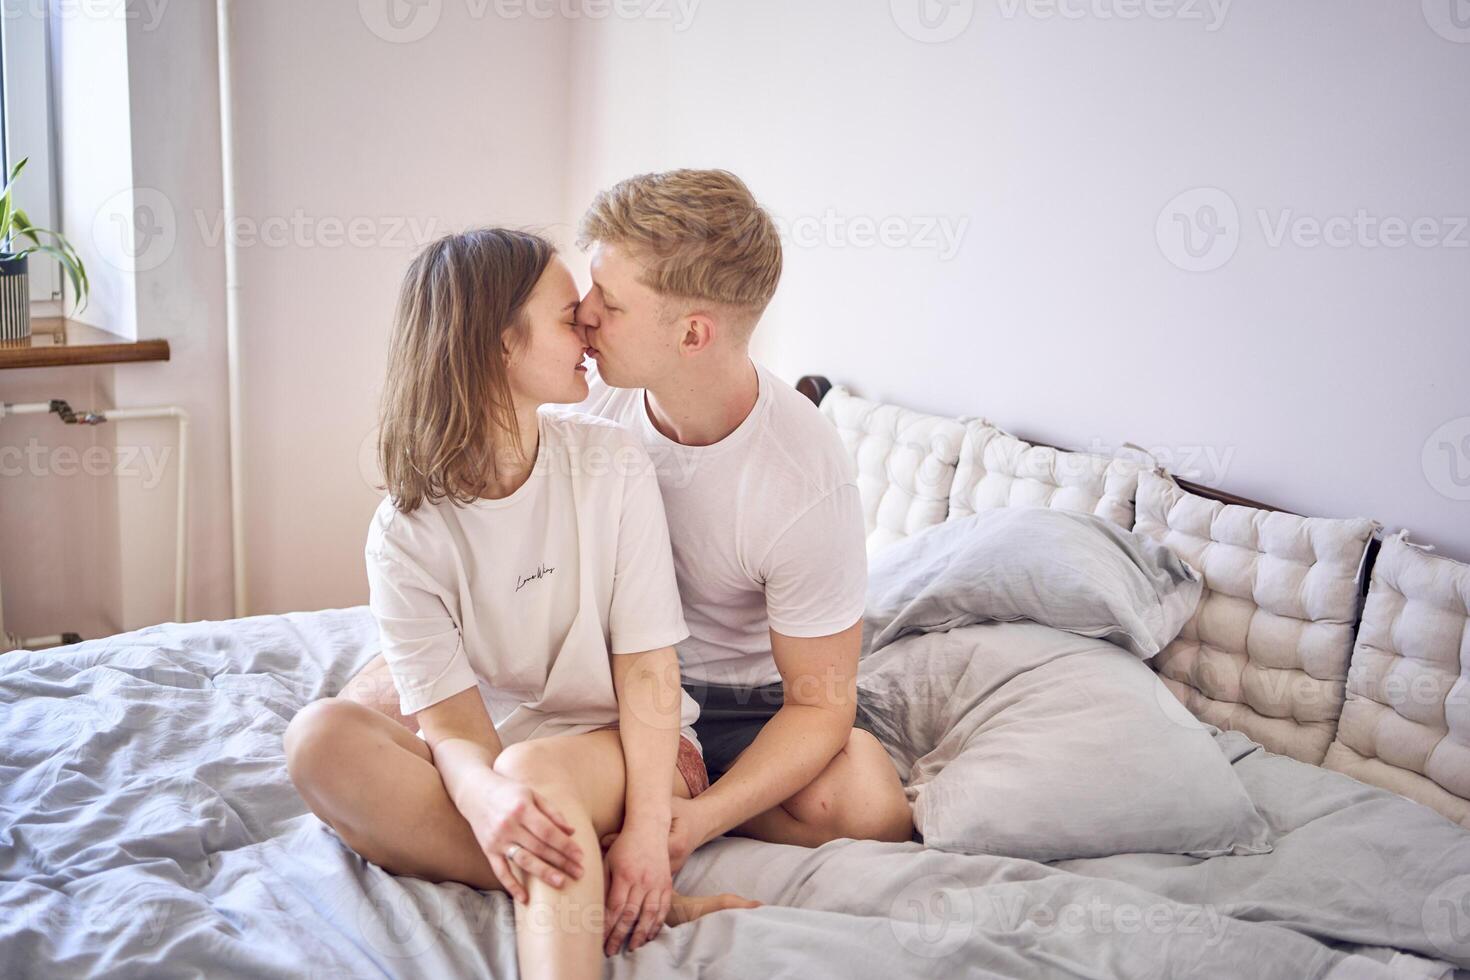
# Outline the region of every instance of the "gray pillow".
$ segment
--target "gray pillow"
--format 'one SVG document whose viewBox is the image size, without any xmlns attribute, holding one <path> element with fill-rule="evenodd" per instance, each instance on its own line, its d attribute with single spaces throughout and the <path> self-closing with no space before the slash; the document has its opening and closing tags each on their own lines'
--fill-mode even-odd
<svg viewBox="0 0 1470 980">
<path fill-rule="evenodd" d="M 1269 831 L 1214 739 L 1219 730 L 1198 721 L 1177 701 L 1147 665 L 1112 644 L 1031 623 L 994 623 L 906 637 L 867 660 L 859 674 L 867 712 L 904 776 L 918 829 L 928 847 L 1027 858 L 1042 862 L 1134 852 L 1175 853 L 1202 857 L 1267 853 L 1273 848 Z"/>
<path fill-rule="evenodd" d="M 1032 507 L 991 509 L 925 529 L 882 552 L 871 565 L 864 628 L 864 653 L 873 652 L 904 636 L 918 632 L 942 631 L 968 624 L 1026 619 L 1080 635 L 1107 639 L 1148 660 L 1174 639 L 1198 606 L 1202 590 L 1202 577 L 1166 546 L 1090 514 Z"/>
</svg>

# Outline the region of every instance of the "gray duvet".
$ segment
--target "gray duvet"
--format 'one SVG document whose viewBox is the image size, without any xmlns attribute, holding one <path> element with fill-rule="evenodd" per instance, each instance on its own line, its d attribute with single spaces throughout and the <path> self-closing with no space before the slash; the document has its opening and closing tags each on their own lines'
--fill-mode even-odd
<svg viewBox="0 0 1470 980">
<path fill-rule="evenodd" d="M 502 895 L 390 875 L 353 854 L 305 808 L 285 774 L 280 736 L 293 713 L 314 698 L 334 693 L 376 651 L 376 627 L 363 608 L 156 627 L 56 650 L 0 655 L 0 977 L 515 976 L 510 906 Z M 1427 808 L 1336 774 L 1268 754 L 1239 734 L 1224 733 L 1216 740 L 1276 838 L 1271 854 L 1205 858 L 1135 853 L 1049 864 L 1002 856 L 953 854 L 909 844 L 840 841 L 812 850 L 724 838 L 697 852 L 677 880 L 685 892 L 737 891 L 769 903 L 763 909 L 714 914 L 608 963 L 613 977 L 1057 977 L 1373 977 L 1442 975 L 1450 962 L 1470 968 L 1470 835 Z"/>
</svg>

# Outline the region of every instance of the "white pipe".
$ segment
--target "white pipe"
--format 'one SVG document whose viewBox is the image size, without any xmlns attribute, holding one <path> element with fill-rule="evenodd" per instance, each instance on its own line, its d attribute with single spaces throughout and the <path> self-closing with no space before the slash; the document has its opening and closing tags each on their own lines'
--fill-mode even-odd
<svg viewBox="0 0 1470 980">
<path fill-rule="evenodd" d="M 231 53 L 232 37 L 230 0 L 217 0 L 217 48 L 220 113 L 225 274 L 225 322 L 227 345 L 227 372 L 234 613 L 235 618 L 246 616 L 248 607 L 246 583 L 246 546 L 244 516 L 244 481 L 242 387 L 238 295 L 240 290 L 237 247 L 233 233 L 236 216 L 236 195 Z"/>
<path fill-rule="evenodd" d="M 76 413 L 87 417 L 85 424 L 136 419 L 175 418 L 178 422 L 178 461 L 175 562 L 174 622 L 186 622 L 187 548 L 188 439 L 190 417 L 186 410 L 178 406 L 160 407 L 118 409 L 92 413 Z M 0 418 L 10 415 L 43 414 L 52 411 L 50 402 L 29 403 L 0 403 Z"/>
</svg>

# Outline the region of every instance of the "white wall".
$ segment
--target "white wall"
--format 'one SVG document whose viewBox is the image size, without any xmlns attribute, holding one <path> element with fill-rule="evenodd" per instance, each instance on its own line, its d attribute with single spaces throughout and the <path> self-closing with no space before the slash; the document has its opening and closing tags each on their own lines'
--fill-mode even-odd
<svg viewBox="0 0 1470 980">
<path fill-rule="evenodd" d="M 131 160 L 136 183 L 137 226 L 147 232 L 134 243 L 139 335 L 169 340 L 170 362 L 118 365 L 112 372 L 111 404 L 122 406 L 180 405 L 190 414 L 188 543 L 190 563 L 185 619 L 226 618 L 232 615 L 223 272 L 223 253 L 190 235 L 195 212 L 217 213 L 221 206 L 220 144 L 214 4 L 137 5 L 129 27 L 128 59 L 132 118 Z M 137 477 L 115 480 L 119 514 L 120 618 L 127 629 L 173 619 L 175 520 L 179 471 L 177 428 L 173 420 L 131 420 L 115 423 L 115 438 L 137 456 Z"/>
<path fill-rule="evenodd" d="M 1470 46 L 1436 34 L 1419 5 L 1307 0 L 1224 4 L 1152 5 L 1202 18 L 1107 19 L 1095 13 L 1129 8 L 1103 0 L 931 4 L 930 13 L 952 11 L 958 35 L 940 44 L 915 40 L 914 4 L 705 0 L 683 33 L 649 21 L 579 25 L 570 221 L 598 187 L 634 172 L 685 165 L 730 167 L 793 229 L 779 298 L 757 336 L 761 355 L 786 379 L 821 372 L 865 395 L 945 414 L 976 414 L 1043 441 L 1081 447 L 1142 443 L 1223 488 L 1301 512 L 1329 516 L 1370 515 L 1470 559 L 1470 231 L 1458 231 L 1459 247 L 1272 247 L 1258 217 L 1355 215 L 1412 219 L 1470 216 Z M 1186 272 L 1167 259 L 1155 223 L 1173 197 L 1197 186 L 1224 189 L 1240 213 L 1238 250 L 1214 272 Z M 889 245 L 867 245 L 860 222 L 890 218 Z M 929 224 L 964 233 L 950 257 Z M 1085 17 L 1043 16 L 1059 8 Z"/>
</svg>

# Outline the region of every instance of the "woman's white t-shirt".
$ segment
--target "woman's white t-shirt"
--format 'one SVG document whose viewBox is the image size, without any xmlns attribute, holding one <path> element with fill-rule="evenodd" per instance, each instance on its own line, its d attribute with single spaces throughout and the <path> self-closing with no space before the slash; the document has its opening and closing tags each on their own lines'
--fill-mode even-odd
<svg viewBox="0 0 1470 980">
<path fill-rule="evenodd" d="M 401 712 L 411 714 L 477 685 L 503 746 L 532 738 L 582 733 L 619 721 L 609 656 L 673 646 L 688 636 L 677 587 L 666 520 L 656 472 L 640 441 L 614 422 L 555 408 L 539 412 L 540 436 L 537 461 L 528 480 L 508 497 L 462 504 L 443 499 L 401 514 L 386 497 L 372 518 L 365 551 L 372 610 L 379 624 L 383 653 L 398 692 Z M 698 705 L 681 689 L 681 725 L 692 742 Z"/>
</svg>

